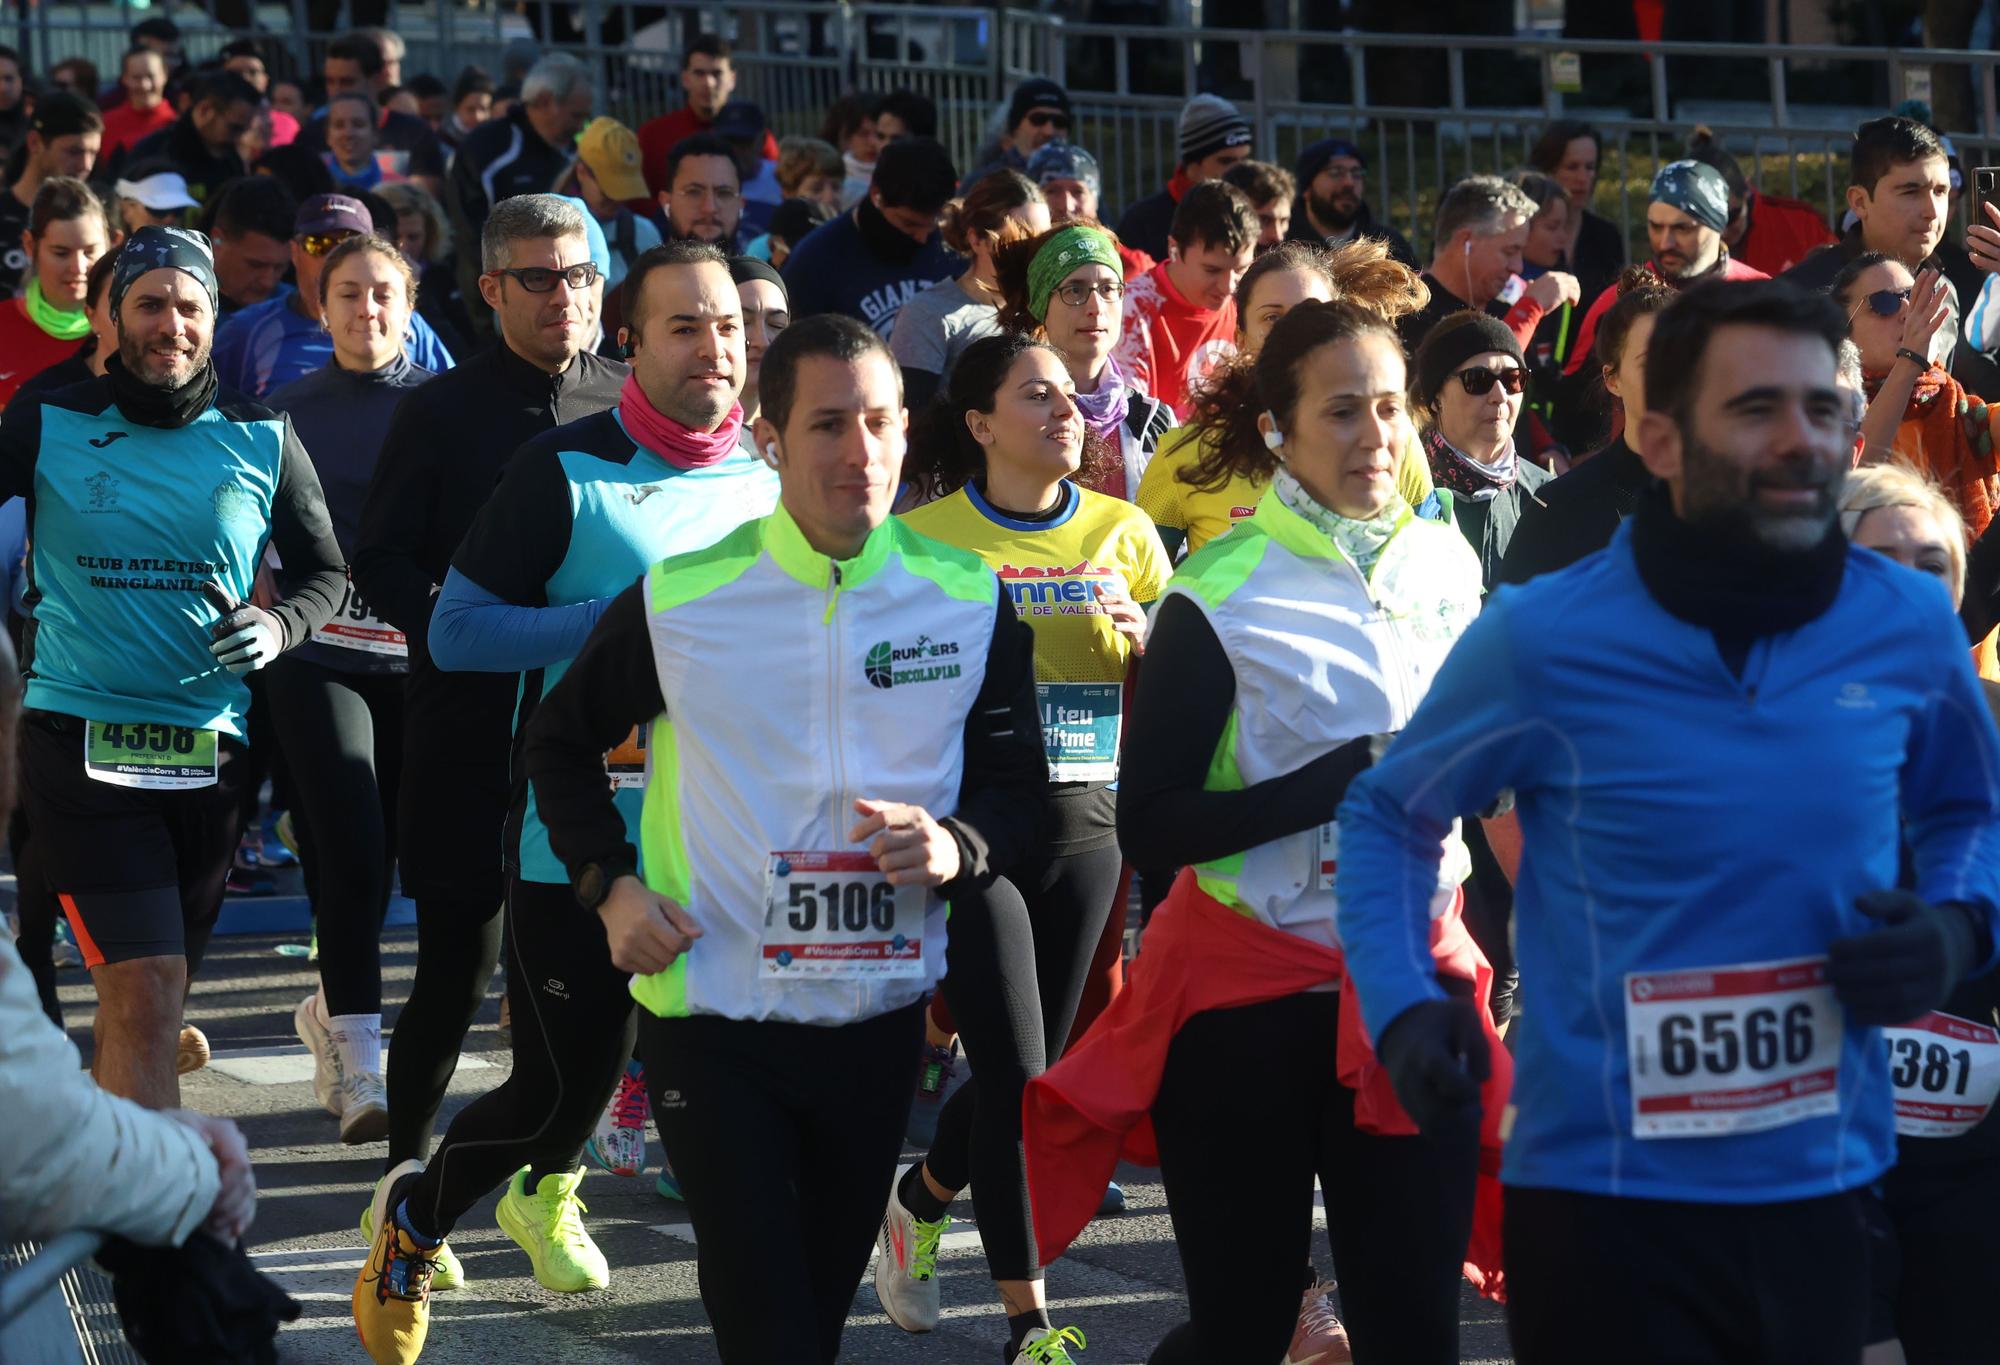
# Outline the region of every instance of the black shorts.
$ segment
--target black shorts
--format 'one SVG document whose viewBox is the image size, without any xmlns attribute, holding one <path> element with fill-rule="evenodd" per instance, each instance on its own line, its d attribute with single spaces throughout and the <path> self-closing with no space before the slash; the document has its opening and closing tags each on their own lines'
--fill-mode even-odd
<svg viewBox="0 0 2000 1365">
<path fill-rule="evenodd" d="M 28 710 L 22 720 L 20 759 L 23 792 L 49 889 L 57 895 L 88 967 L 154 956 L 185 956 L 191 974 L 198 964 L 219 911 L 228 871 L 243 822 L 241 785 L 247 774 L 247 749 L 226 735 L 219 742 L 217 783 L 208 787 L 174 790 L 144 790 L 109 784 L 87 776 L 84 761 L 84 721 L 67 715 Z"/>
</svg>

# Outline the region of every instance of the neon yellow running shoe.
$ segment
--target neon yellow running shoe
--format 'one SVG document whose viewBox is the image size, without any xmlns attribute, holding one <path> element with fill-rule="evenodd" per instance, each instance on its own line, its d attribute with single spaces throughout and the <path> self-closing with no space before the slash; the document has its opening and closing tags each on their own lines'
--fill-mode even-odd
<svg viewBox="0 0 2000 1365">
<path fill-rule="evenodd" d="M 580 1213 L 588 1211 L 576 1193 L 584 1174 L 581 1169 L 566 1175 L 545 1175 L 532 1195 L 525 1187 L 529 1168 L 525 1166 L 515 1173 L 495 1210 L 499 1226 L 530 1256 L 536 1281 L 555 1292 L 576 1292 L 606 1288 L 609 1278 L 608 1263 L 583 1226 Z"/>
<path fill-rule="evenodd" d="M 1082 1330 L 1074 1327 L 1064 1327 L 1057 1329 L 1047 1329 L 1024 1340 L 1018 1352 L 1012 1359 L 1011 1365 L 1076 1365 L 1065 1346 L 1074 1345 L 1080 1350 L 1088 1345 Z"/>
</svg>

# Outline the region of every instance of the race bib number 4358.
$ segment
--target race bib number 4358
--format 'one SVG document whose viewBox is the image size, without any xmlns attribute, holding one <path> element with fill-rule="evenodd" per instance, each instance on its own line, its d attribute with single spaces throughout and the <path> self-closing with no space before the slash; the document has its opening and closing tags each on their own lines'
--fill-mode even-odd
<svg viewBox="0 0 2000 1365">
<path fill-rule="evenodd" d="M 1631 973 L 1625 977 L 1625 1005 L 1634 1136 L 1641 1138 L 1714 1136 L 1761 1131 L 1838 1112 L 1843 1017 L 1825 976 L 1824 958 L 1651 973 Z"/>
<path fill-rule="evenodd" d="M 887 979 L 923 976 L 922 931 L 926 892 L 919 886 L 893 887 L 866 852 L 791 851 L 771 853 L 767 873 L 767 899 L 759 976 L 765 979 L 797 978 Z"/>
</svg>

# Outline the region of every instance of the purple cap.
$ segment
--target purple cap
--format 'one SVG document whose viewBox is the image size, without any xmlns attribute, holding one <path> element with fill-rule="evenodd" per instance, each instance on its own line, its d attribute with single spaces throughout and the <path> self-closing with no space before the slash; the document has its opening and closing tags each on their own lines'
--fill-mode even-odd
<svg viewBox="0 0 2000 1365">
<path fill-rule="evenodd" d="M 375 227 L 368 208 L 356 198 L 339 194 L 321 194 L 310 197 L 302 203 L 295 217 L 294 235 L 340 231 L 350 231 L 365 234 L 372 233 Z"/>
</svg>

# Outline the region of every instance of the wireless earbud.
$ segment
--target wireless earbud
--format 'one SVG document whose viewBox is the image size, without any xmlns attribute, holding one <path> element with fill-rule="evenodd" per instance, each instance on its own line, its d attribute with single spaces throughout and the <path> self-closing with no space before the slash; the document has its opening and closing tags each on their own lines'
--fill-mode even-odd
<svg viewBox="0 0 2000 1365">
<path fill-rule="evenodd" d="M 775 461 L 778 457 L 778 450 L 775 442 L 767 442 L 764 447 L 764 453 L 769 460 Z"/>
<path fill-rule="evenodd" d="M 1284 439 L 1282 433 L 1274 429 L 1263 434 L 1263 440 L 1266 447 L 1273 451 L 1281 450 Z"/>
</svg>

